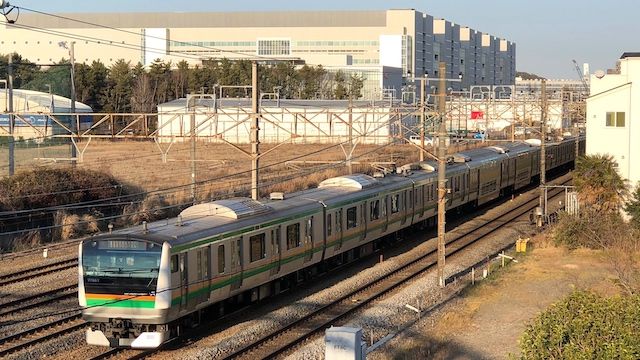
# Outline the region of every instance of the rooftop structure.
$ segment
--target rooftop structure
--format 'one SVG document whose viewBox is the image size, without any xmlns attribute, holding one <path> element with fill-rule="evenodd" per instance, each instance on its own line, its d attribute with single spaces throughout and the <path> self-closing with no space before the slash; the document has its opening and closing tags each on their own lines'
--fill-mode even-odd
<svg viewBox="0 0 640 360">
<path fill-rule="evenodd" d="M 65 123 L 68 128 L 70 127 L 71 117 L 63 114 L 71 113 L 71 100 L 65 97 L 31 90 L 21 90 L 15 89 L 13 92 L 13 111 L 20 114 L 15 119 L 15 128 L 14 133 L 16 137 L 20 137 L 24 139 L 41 139 L 48 136 L 69 133 L 60 126 Z M 9 136 L 8 93 L 7 88 L 0 90 L 0 136 Z M 76 102 L 76 113 L 93 113 L 91 107 L 80 102 Z M 79 119 L 81 129 L 88 128 L 91 124 L 92 118 L 88 116 L 80 116 Z M 54 122 L 51 116 L 55 116 L 59 123 Z"/>
<path fill-rule="evenodd" d="M 591 95 L 587 100 L 587 154 L 611 154 L 618 164 L 618 169 L 622 177 L 629 180 L 634 187 L 640 180 L 640 142 L 637 137 L 640 132 L 640 110 L 638 106 L 640 102 L 640 53 L 624 53 L 618 62 L 618 73 L 597 72 L 591 76 Z"/>
<path fill-rule="evenodd" d="M 216 13 L 152 13 L 62 14 L 65 18 L 83 21 L 79 22 L 38 14 L 22 14 L 17 24 L 0 24 L 0 46 L 3 52 L 16 52 L 35 63 L 50 63 L 68 55 L 57 45 L 61 41 L 75 41 L 75 61 L 89 63 L 98 59 L 108 66 L 121 58 L 136 63 L 150 64 L 157 58 L 174 62 L 185 60 L 193 65 L 221 58 L 261 60 L 265 62 L 288 61 L 298 64 L 321 65 L 328 69 L 361 72 L 363 76 L 375 80 L 365 85 L 364 93 L 372 99 L 387 86 L 384 81 L 393 70 L 398 68 L 407 83 L 414 77 L 438 77 L 438 63 L 442 61 L 447 65 L 447 78 L 457 79 L 462 75 L 462 82 L 450 84 L 456 90 L 474 85 L 498 85 L 513 84 L 515 76 L 516 47 L 513 42 L 411 9 L 394 9 L 383 11 L 314 11 L 248 12 Z"/>
</svg>

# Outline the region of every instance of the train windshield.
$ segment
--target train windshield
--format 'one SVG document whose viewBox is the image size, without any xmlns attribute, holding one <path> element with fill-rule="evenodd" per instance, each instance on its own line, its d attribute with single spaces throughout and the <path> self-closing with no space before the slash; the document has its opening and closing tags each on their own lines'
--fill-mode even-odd
<svg viewBox="0 0 640 360">
<path fill-rule="evenodd" d="M 97 240 L 85 242 L 83 246 L 82 263 L 84 273 L 85 285 L 92 288 L 95 286 L 100 293 L 107 290 L 111 293 L 150 292 L 155 290 L 160 264 L 162 246 L 151 242 L 127 240 L 123 239 Z"/>
</svg>

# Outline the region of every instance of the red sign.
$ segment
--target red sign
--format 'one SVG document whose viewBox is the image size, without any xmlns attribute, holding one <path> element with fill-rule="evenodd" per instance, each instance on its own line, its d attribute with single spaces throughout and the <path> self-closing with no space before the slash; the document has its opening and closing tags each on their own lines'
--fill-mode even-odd
<svg viewBox="0 0 640 360">
<path fill-rule="evenodd" d="M 485 118 L 484 117 L 484 112 L 480 111 L 472 111 L 471 114 L 471 119 L 476 120 Z"/>
</svg>

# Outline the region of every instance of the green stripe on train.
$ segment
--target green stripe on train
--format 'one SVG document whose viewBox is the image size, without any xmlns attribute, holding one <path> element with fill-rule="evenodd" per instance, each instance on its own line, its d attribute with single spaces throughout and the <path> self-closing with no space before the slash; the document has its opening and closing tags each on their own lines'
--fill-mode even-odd
<svg viewBox="0 0 640 360">
<path fill-rule="evenodd" d="M 142 308 L 153 309 L 155 306 L 155 301 L 151 300 L 138 300 L 130 299 L 126 300 L 108 299 L 91 299 L 87 298 L 87 307 L 95 307 L 99 306 L 121 308 Z"/>
</svg>

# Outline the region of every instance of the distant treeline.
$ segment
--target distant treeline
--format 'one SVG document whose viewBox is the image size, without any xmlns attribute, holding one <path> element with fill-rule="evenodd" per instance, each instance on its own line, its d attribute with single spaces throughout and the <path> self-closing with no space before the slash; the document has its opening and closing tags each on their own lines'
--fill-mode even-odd
<svg viewBox="0 0 640 360">
<path fill-rule="evenodd" d="M 214 85 L 251 85 L 251 62 L 247 60 L 232 61 L 227 59 L 206 62 L 202 65 L 190 67 L 185 60 L 175 64 L 157 59 L 148 68 L 139 63 L 134 65 L 127 61 L 120 59 L 108 67 L 98 60 L 89 65 L 77 63 L 75 69 L 76 100 L 91 106 L 95 112 L 127 113 L 132 112 L 155 112 L 157 104 L 184 97 L 189 93 L 212 92 Z M 298 68 L 287 62 L 281 62 L 274 65 L 262 65 L 260 75 L 260 86 L 262 92 L 273 92 L 274 87 L 278 86 L 281 98 L 294 99 L 348 99 L 350 91 L 354 99 L 361 98 L 364 78 L 356 75 L 348 75 L 341 71 L 329 72 L 321 66 L 305 66 Z M 50 85 L 52 93 L 70 97 L 70 68 L 68 60 L 61 60 L 53 66 L 40 66 L 14 54 L 14 87 L 47 92 Z M 0 79 L 7 79 L 8 55 L 0 55 Z M 244 91 L 237 89 L 226 89 L 225 96 L 245 96 Z"/>
</svg>

